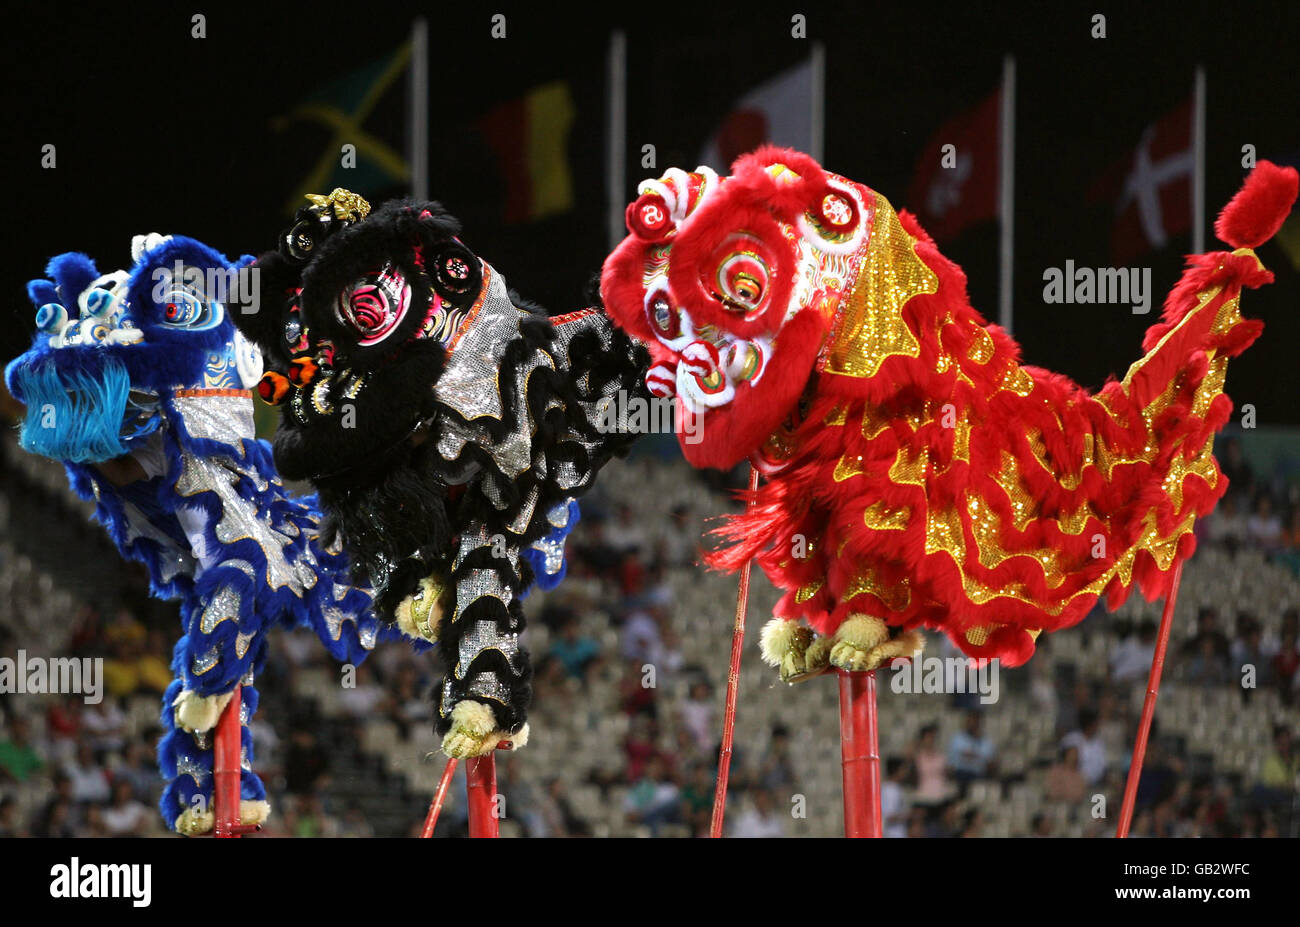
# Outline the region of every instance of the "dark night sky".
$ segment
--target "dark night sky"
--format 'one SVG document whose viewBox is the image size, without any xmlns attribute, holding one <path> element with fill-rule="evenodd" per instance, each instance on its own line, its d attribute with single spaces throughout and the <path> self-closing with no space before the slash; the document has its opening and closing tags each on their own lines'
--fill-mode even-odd
<svg viewBox="0 0 1300 927">
<path fill-rule="evenodd" d="M 1241 183 L 1240 145 L 1253 142 L 1262 157 L 1299 155 L 1300 19 L 1296 4 L 1034 5 L 824 4 L 799 1 L 745 13 L 698 4 L 558 6 L 547 3 L 401 5 L 261 5 L 226 11 L 206 3 L 208 38 L 190 38 L 191 5 L 116 4 L 95 10 L 52 4 L 8 16 L 3 143 L 7 238 L 0 290 L 14 315 L 6 315 L 5 358 L 26 347 L 32 323 L 22 286 L 52 254 L 73 248 L 90 252 L 107 268 L 125 262 L 130 235 L 145 231 L 182 232 L 232 253 L 264 251 L 285 222 L 284 202 L 320 154 L 328 137 L 312 128 L 276 132 L 271 123 L 326 82 L 387 53 L 404 40 L 417 9 L 431 20 L 432 192 L 465 222 L 467 243 L 505 272 L 512 285 L 558 312 L 575 307 L 606 252 L 603 163 L 604 59 L 608 30 L 619 25 L 629 34 L 629 159 L 648 141 L 657 145 L 660 166 L 693 167 L 696 152 L 731 102 L 759 80 L 807 55 L 807 44 L 789 37 L 790 13 L 806 13 L 810 35 L 828 49 L 826 167 L 878 188 L 901 209 L 915 160 L 934 128 L 994 88 L 1005 51 L 1018 56 L 1016 331 L 1027 361 L 1064 372 L 1093 388 L 1135 359 L 1150 316 L 1133 316 L 1125 306 L 1048 306 L 1041 299 L 1043 269 L 1068 260 L 1091 267 L 1109 263 L 1109 214 L 1086 201 L 1086 189 L 1106 166 L 1132 148 L 1144 126 L 1186 98 L 1198 61 L 1208 74 L 1207 208 L 1211 217 Z M 472 123 L 493 105 L 560 76 L 570 79 L 579 113 L 570 142 L 578 205 L 571 214 L 530 225 L 505 227 L 497 220 L 504 190 Z M 1266 245 L 1260 255 L 1279 277 L 1273 288 L 1247 295 L 1242 309 L 1269 325 L 1263 337 L 1231 371 L 1227 387 L 1237 403 L 1254 402 L 1261 424 L 1300 423 L 1292 379 L 1282 376 L 1300 339 L 1300 278 L 1276 245 Z M 996 317 L 996 227 L 989 223 L 944 248 L 966 268 L 976 306 Z M 1147 258 L 1158 300 L 1176 279 L 1187 238 Z M 366 128 L 402 140 L 400 94 Z M 1108 14 L 1108 39 L 1089 38 L 1091 13 Z M 490 39 L 489 16 L 507 14 L 508 39 Z M 57 144 L 58 169 L 41 170 L 39 149 Z M 627 196 L 645 171 L 629 162 Z M 360 190 L 373 200 L 396 191 Z"/>
</svg>

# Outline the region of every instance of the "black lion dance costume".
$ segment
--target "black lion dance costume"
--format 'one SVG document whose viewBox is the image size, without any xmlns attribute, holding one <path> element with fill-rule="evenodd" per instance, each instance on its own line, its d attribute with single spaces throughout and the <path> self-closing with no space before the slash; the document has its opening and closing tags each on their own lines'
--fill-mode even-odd
<svg viewBox="0 0 1300 927">
<path fill-rule="evenodd" d="M 650 398 L 643 385 L 648 356 L 595 308 L 552 317 L 510 292 L 502 275 L 458 241 L 459 224 L 435 202 L 391 201 L 373 212 L 363 198 L 340 189 L 327 196 L 312 196 L 273 251 L 255 262 L 257 303 L 231 309 L 239 329 L 262 347 L 266 370 L 258 390 L 265 401 L 282 406 L 282 421 L 274 442 L 274 457 L 284 478 L 312 482 L 327 516 L 327 537 L 337 534 L 351 555 L 358 578 L 374 586 L 376 614 L 419 638 L 439 643 L 448 671 L 435 696 L 438 730 L 448 756 L 467 757 L 526 742 L 531 667 L 518 639 L 525 622 L 520 600 L 535 582 L 547 588 L 562 576 L 564 539 L 577 516 L 576 502 L 611 456 L 625 452 L 634 438 L 618 415 Z"/>
</svg>

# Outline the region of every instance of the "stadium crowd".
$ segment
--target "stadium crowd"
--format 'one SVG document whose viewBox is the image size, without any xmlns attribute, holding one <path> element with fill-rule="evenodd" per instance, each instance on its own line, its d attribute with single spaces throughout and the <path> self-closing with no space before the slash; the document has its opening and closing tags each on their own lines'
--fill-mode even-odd
<svg viewBox="0 0 1300 927">
<path fill-rule="evenodd" d="M 703 835 L 709 827 L 726 674 L 726 648 L 704 648 L 696 630 L 707 620 L 725 640 L 730 606 L 723 596 L 707 616 L 681 600 L 695 586 L 703 517 L 729 505 L 720 480 L 707 488 L 678 461 L 639 459 L 590 498 L 569 547 L 570 577 L 559 589 L 530 601 L 529 643 L 535 662 L 534 744 L 498 764 L 513 833 L 526 836 Z M 153 756 L 175 622 L 166 605 L 145 601 L 141 574 L 127 570 L 111 591 L 76 569 L 80 554 L 63 557 L 64 573 L 33 560 L 32 549 L 72 544 L 88 558 L 116 556 L 83 527 L 87 511 L 68 496 L 58 469 L 16 465 L 16 448 L 6 439 L 0 505 L 0 656 L 38 647 L 26 629 L 41 627 L 51 653 L 104 658 L 103 700 L 88 705 L 81 695 L 0 696 L 0 836 L 150 836 L 164 833 L 155 806 L 161 787 Z M 971 693 L 939 696 L 938 714 L 914 721 L 882 685 L 882 719 L 903 718 L 884 737 L 886 837 L 1109 835 L 1115 819 L 1097 806 L 1119 801 L 1140 700 L 1156 637 L 1155 605 L 1132 603 L 1113 616 L 1100 609 L 1078 628 L 1040 640 L 1040 653 L 1025 669 L 1006 672 L 1003 701 L 987 706 Z M 1252 715 L 1270 735 L 1241 769 L 1223 768 L 1211 744 L 1164 732 L 1162 703 L 1138 793 L 1134 836 L 1296 836 L 1300 678 L 1300 509 L 1291 483 L 1254 474 L 1233 437 L 1219 448 L 1233 490 L 1199 529 L 1203 550 L 1193 562 L 1232 572 L 1237 562 L 1267 563 L 1287 605 L 1267 615 L 1193 599 L 1194 627 L 1175 637 L 1167 677 L 1180 689 L 1221 693 L 1236 715 Z M 359 836 L 411 832 L 437 772 L 425 764 L 395 776 L 387 753 L 418 758 L 434 749 L 430 693 L 440 671 L 434 660 L 388 644 L 357 669 L 350 685 L 309 685 L 309 678 L 337 680 L 338 670 L 308 633 L 277 635 L 259 682 L 264 701 L 254 724 L 256 762 L 275 809 L 264 834 L 289 836 Z M 796 716 L 767 717 L 752 679 L 773 680 L 749 641 L 740 711 L 751 737 L 738 737 L 731 781 L 728 833 L 744 837 L 834 833 L 839 809 L 820 797 L 838 786 L 838 767 L 825 765 L 811 783 Z M 1042 720 L 1048 750 L 1029 756 L 995 715 L 1008 705 Z M 657 470 L 691 488 L 665 511 L 662 495 L 635 492 L 640 475 Z M 443 834 L 464 833 L 464 808 L 452 801 L 439 828 Z M 756 592 L 750 636 L 767 617 Z M 1000 814 L 1003 802 L 1027 809 L 1020 819 Z M 45 515 L 16 512 L 19 495 Z M 956 653 L 931 636 L 935 652 Z"/>
</svg>

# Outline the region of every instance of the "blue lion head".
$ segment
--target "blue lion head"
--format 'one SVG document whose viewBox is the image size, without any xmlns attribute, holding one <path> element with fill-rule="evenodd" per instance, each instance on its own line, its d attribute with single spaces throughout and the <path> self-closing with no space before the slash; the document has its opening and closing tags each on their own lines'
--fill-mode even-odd
<svg viewBox="0 0 1300 927">
<path fill-rule="evenodd" d="M 28 407 L 20 442 L 30 452 L 75 463 L 96 463 L 123 455 L 161 423 L 160 400 L 179 389 L 249 389 L 261 375 L 261 360 L 256 348 L 236 332 L 224 305 L 249 284 L 239 270 L 252 261 L 250 256 L 233 263 L 215 250 L 187 237 L 150 235 L 132 239 L 132 268 L 102 275 L 87 255 L 69 251 L 50 260 L 45 277 L 28 283 L 28 295 L 37 308 L 34 346 L 6 367 L 6 382 L 12 394 Z"/>
</svg>

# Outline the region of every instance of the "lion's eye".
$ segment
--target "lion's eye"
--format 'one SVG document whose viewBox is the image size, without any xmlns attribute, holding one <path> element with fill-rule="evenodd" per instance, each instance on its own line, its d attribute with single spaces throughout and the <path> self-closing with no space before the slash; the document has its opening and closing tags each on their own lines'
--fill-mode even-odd
<svg viewBox="0 0 1300 927">
<path fill-rule="evenodd" d="M 220 304 L 203 299 L 202 294 L 190 288 L 176 288 L 167 293 L 161 303 L 164 323 L 169 326 L 197 330 L 212 328 L 222 321 L 223 315 Z"/>
<path fill-rule="evenodd" d="M 669 340 L 677 338 L 680 334 L 680 316 L 673 308 L 666 295 L 660 294 L 652 299 L 648 307 L 650 320 L 655 330 L 663 337 Z"/>
<path fill-rule="evenodd" d="M 283 337 L 286 345 L 292 348 L 300 342 L 302 335 L 302 325 L 300 313 L 295 309 L 290 311 L 285 322 Z"/>
<path fill-rule="evenodd" d="M 727 256 L 719 265 L 717 275 L 718 291 L 728 305 L 741 311 L 750 312 L 760 307 L 763 301 L 768 281 L 768 271 L 766 263 L 755 252 L 743 251 Z"/>
<path fill-rule="evenodd" d="M 368 346 L 381 342 L 393 333 L 408 312 L 411 296 L 410 286 L 401 273 L 391 266 L 387 266 L 363 277 L 340 294 L 336 307 L 336 317 L 359 335 L 359 345 Z"/>
</svg>

